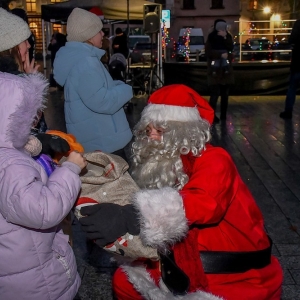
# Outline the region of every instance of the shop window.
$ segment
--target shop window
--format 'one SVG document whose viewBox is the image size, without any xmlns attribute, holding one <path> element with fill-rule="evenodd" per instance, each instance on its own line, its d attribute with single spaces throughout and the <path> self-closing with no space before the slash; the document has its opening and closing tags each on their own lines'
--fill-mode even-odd
<svg viewBox="0 0 300 300">
<path fill-rule="evenodd" d="M 27 12 L 36 12 L 37 9 L 36 4 L 36 0 L 26 0 L 26 8 Z"/>
<path fill-rule="evenodd" d="M 257 10 L 258 6 L 257 0 L 250 0 L 249 3 L 248 9 L 251 11 L 253 10 Z"/>
<path fill-rule="evenodd" d="M 211 9 L 222 9 L 224 8 L 223 4 L 223 0 L 211 0 Z"/>
</svg>

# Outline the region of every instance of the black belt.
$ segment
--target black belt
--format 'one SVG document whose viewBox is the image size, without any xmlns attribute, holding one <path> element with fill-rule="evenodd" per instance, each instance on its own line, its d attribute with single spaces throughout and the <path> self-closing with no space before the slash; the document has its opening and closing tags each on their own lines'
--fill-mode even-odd
<svg viewBox="0 0 300 300">
<path fill-rule="evenodd" d="M 205 274 L 218 274 L 241 273 L 254 269 L 260 269 L 265 267 L 271 263 L 271 255 L 272 241 L 269 237 L 270 245 L 267 249 L 255 251 L 236 252 L 214 251 L 200 251 L 200 256 Z M 187 293 L 189 288 L 190 282 L 189 278 L 187 276 L 177 265 L 174 258 L 174 254 L 171 250 L 167 255 L 160 254 L 160 262 L 162 279 L 165 284 L 172 293 L 176 295 L 182 295 Z"/>
<path fill-rule="evenodd" d="M 242 273 L 250 270 L 251 269 L 260 269 L 265 267 L 270 264 L 271 260 L 271 255 L 272 241 L 269 237 L 270 245 L 268 248 L 262 250 L 254 251 L 236 252 L 214 251 L 200 251 L 200 257 L 202 262 L 203 268 L 205 273 L 210 274 L 219 274 L 238 273 Z"/>
</svg>

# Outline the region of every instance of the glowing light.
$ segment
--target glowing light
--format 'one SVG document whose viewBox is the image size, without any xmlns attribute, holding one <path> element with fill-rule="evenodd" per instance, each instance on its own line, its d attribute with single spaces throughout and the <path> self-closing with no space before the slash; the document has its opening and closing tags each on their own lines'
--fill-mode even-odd
<svg viewBox="0 0 300 300">
<path fill-rule="evenodd" d="M 271 12 L 271 8 L 269 7 L 264 7 L 263 10 L 263 12 L 267 14 Z"/>
</svg>

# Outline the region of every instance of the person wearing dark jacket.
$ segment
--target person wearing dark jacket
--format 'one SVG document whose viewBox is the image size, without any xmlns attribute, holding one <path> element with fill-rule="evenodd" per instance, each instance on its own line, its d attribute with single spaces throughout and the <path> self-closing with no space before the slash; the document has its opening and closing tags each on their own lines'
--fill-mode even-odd
<svg viewBox="0 0 300 300">
<path fill-rule="evenodd" d="M 292 117 L 293 107 L 296 99 L 297 87 L 299 87 L 300 79 L 300 19 L 295 22 L 291 34 L 289 38 L 289 43 L 293 45 L 292 52 L 292 56 L 291 60 L 290 69 L 291 73 L 290 74 L 289 87 L 286 95 L 285 106 L 285 110 L 280 113 L 280 117 L 284 119 L 291 119 Z"/>
<path fill-rule="evenodd" d="M 120 53 L 124 55 L 125 58 L 127 58 L 129 53 L 127 42 L 127 37 L 123 32 L 121 28 L 117 28 L 115 32 L 116 34 L 115 38 L 113 39 L 112 48 L 114 54 L 116 53 Z"/>
<path fill-rule="evenodd" d="M 234 84 L 233 70 L 231 62 L 232 60 L 233 40 L 231 34 L 227 30 L 227 23 L 222 19 L 217 19 L 214 23 L 214 27 L 213 31 L 209 35 L 205 47 L 205 52 L 207 56 L 208 84 L 211 90 L 209 102 L 212 108 L 216 111 L 217 102 L 220 95 L 221 97 L 221 111 L 220 120 L 226 120 L 229 92 L 230 85 Z M 219 61 L 221 66 L 225 59 L 227 65 L 225 69 L 221 67 L 216 69 L 213 62 Z M 214 123 L 219 123 L 219 119 L 215 114 Z"/>
<path fill-rule="evenodd" d="M 50 42 L 48 46 L 48 51 L 52 52 L 51 53 L 51 68 L 53 68 L 53 65 L 56 54 L 59 49 L 63 46 L 65 46 L 66 42 L 66 35 L 65 35 L 61 33 L 57 32 L 53 34 Z"/>
</svg>

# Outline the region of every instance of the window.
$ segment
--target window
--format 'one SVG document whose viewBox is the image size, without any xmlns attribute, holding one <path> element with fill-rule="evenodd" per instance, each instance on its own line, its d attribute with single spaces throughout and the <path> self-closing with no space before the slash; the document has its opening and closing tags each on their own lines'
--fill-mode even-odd
<svg viewBox="0 0 300 300">
<path fill-rule="evenodd" d="M 222 9 L 224 8 L 223 4 L 223 0 L 211 0 L 211 9 Z"/>
<path fill-rule="evenodd" d="M 26 8 L 27 12 L 36 12 L 37 8 L 36 10 L 36 0 L 26 0 Z"/>
<path fill-rule="evenodd" d="M 249 2 L 248 9 L 251 10 L 257 10 L 258 7 L 256 6 L 258 5 L 257 0 L 250 0 Z"/>
<path fill-rule="evenodd" d="M 182 5 L 182 9 L 195 9 L 194 0 L 183 0 Z"/>
</svg>

